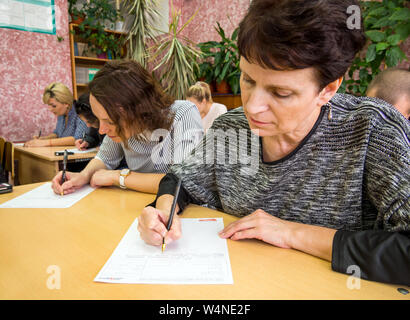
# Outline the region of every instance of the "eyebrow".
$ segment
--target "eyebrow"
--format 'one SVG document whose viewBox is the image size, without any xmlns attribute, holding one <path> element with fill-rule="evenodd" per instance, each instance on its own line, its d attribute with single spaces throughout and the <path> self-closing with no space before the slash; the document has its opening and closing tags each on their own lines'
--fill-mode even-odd
<svg viewBox="0 0 410 320">
<path fill-rule="evenodd" d="M 295 88 L 287 87 L 289 86 L 275 85 L 269 85 L 265 88 L 269 90 L 279 89 L 284 90 L 288 90 L 294 92 L 296 91 Z M 243 75 L 250 79 L 250 80 L 254 81 L 246 72 L 242 71 Z"/>
</svg>

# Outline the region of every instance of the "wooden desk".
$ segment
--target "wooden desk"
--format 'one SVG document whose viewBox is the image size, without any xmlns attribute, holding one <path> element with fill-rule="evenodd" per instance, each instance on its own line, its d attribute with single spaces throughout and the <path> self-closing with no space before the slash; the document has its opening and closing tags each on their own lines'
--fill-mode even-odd
<svg viewBox="0 0 410 320">
<path fill-rule="evenodd" d="M 54 152 L 66 149 L 72 149 L 76 147 L 72 146 L 39 147 L 31 147 L 15 146 L 14 156 L 17 161 L 18 159 L 18 176 L 20 184 L 27 184 L 52 180 L 52 179 L 62 168 L 63 156 L 55 156 Z M 91 160 L 96 154 L 96 152 L 89 152 L 91 153 L 86 153 L 70 155 L 68 162 L 81 161 Z"/>
<path fill-rule="evenodd" d="M 115 284 L 97 283 L 92 281 L 111 255 L 134 220 L 145 206 L 154 199 L 153 195 L 115 188 L 102 188 L 96 190 L 68 209 L 0 209 L 0 299 L 178 299 L 198 300 L 203 299 L 219 300 L 224 299 L 403 299 L 410 299 L 410 295 L 405 296 L 397 291 L 398 286 L 361 280 L 361 290 L 349 290 L 346 284 L 349 276 L 331 271 L 330 263 L 294 250 L 277 248 L 256 240 L 236 241 L 228 240 L 228 247 L 234 281 L 234 285 L 158 285 L 136 284 Z M 223 217 L 225 226 L 235 220 L 233 216 L 198 206 L 189 206 L 182 217 Z M 48 266 L 58 266 L 61 272 L 61 288 L 52 290 L 47 288 L 47 280 L 50 275 L 47 271 Z M 12 193 L 0 195 L 0 204 L 40 185 L 40 184 L 17 186 Z"/>
</svg>

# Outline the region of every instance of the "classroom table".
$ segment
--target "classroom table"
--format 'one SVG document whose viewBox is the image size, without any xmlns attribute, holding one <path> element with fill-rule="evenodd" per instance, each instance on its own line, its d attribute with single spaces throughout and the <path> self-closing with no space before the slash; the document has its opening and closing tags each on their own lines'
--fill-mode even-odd
<svg viewBox="0 0 410 320">
<path fill-rule="evenodd" d="M 76 147 L 72 146 L 64 146 L 42 147 L 31 147 L 15 146 L 14 156 L 15 160 L 18 160 L 18 179 L 20 184 L 29 184 L 39 182 L 49 181 L 61 170 L 62 170 L 63 156 L 55 156 L 55 151 L 60 151 L 66 149 L 72 149 Z M 88 161 L 96 155 L 96 151 L 93 152 L 81 153 L 68 156 L 68 162 L 83 161 Z"/>
<path fill-rule="evenodd" d="M 401 286 L 360 280 L 360 289 L 348 289 L 349 276 L 332 271 L 329 262 L 295 250 L 278 248 L 257 240 L 227 241 L 234 283 L 230 285 L 192 285 L 120 284 L 98 283 L 93 280 L 109 258 L 132 223 L 146 205 L 154 199 L 154 195 L 113 188 L 98 188 L 68 209 L 0 209 L 0 299 L 89 299 L 200 300 L 309 299 L 410 299 L 410 294 L 404 295 L 397 290 Z M 222 217 L 225 225 L 235 221 L 236 217 L 217 211 L 194 205 L 189 205 L 181 216 L 186 218 Z M 12 193 L 0 195 L 1 204 L 42 184 L 16 186 Z M 51 287 L 48 283 L 50 275 L 54 274 L 57 266 L 61 280 L 59 288 Z"/>
</svg>

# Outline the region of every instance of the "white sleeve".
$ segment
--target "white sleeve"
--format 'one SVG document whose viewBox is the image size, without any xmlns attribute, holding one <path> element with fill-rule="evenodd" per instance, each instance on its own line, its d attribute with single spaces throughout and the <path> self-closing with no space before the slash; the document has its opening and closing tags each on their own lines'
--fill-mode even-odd
<svg viewBox="0 0 410 320">
<path fill-rule="evenodd" d="M 111 170 L 115 170 L 119 165 L 124 156 L 124 152 L 121 143 L 116 143 L 110 138 L 106 135 L 104 138 L 99 150 L 99 151 L 95 157 L 100 160 L 105 164 L 107 168 Z"/>
</svg>

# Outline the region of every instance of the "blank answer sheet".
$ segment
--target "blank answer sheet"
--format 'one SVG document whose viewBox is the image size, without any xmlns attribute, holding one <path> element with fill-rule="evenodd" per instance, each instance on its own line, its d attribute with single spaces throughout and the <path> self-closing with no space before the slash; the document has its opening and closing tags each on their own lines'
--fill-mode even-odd
<svg viewBox="0 0 410 320">
<path fill-rule="evenodd" d="M 124 283 L 165 284 L 233 284 L 231 268 L 226 239 L 219 238 L 218 234 L 224 227 L 222 218 L 194 218 L 181 218 L 182 238 L 167 245 L 165 251 L 161 252 L 161 246 L 154 246 L 148 245 L 141 239 L 137 229 L 138 219 L 134 221 L 108 260 L 94 280 L 95 282 Z"/>
<path fill-rule="evenodd" d="M 63 196 L 55 194 L 51 187 L 51 182 L 47 182 L 40 186 L 15 198 L 4 203 L 0 205 L 0 208 L 66 208 L 70 207 L 77 202 L 94 190 L 90 185 L 86 185 L 81 188 L 77 190 L 73 193 L 64 195 Z"/>
</svg>

